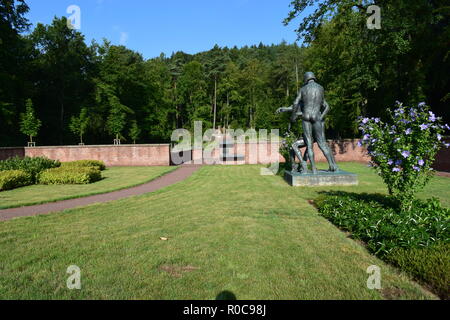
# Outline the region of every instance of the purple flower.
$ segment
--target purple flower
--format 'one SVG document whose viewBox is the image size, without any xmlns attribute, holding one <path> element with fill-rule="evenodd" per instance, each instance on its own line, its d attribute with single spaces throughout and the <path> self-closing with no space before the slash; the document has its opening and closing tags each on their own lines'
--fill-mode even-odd
<svg viewBox="0 0 450 320">
<path fill-rule="evenodd" d="M 387 163 L 390 167 L 393 163 L 394 163 L 392 159 L 389 159 Z"/>
<path fill-rule="evenodd" d="M 423 125 L 420 125 L 420 127 L 422 131 L 428 129 L 429 127 L 429 126 L 425 124 L 421 124 Z"/>
<path fill-rule="evenodd" d="M 447 124 L 445 124 L 444 127 L 448 130 L 450 130 L 450 126 Z"/>
<path fill-rule="evenodd" d="M 359 147 L 362 147 L 363 143 L 362 140 L 360 140 L 357 142 L 357 146 Z"/>
<path fill-rule="evenodd" d="M 363 124 L 367 124 L 369 122 L 369 118 L 364 118 L 362 121 Z"/>
<path fill-rule="evenodd" d="M 396 138 L 395 137 L 394 142 L 396 142 L 400 141 L 400 138 Z"/>
<path fill-rule="evenodd" d="M 398 166 L 402 164 L 402 160 L 396 160 L 395 163 L 396 166 Z"/>
<path fill-rule="evenodd" d="M 417 105 L 420 107 L 422 107 L 426 105 L 426 103 L 424 102 L 422 102 Z"/>
<path fill-rule="evenodd" d="M 404 158 L 408 158 L 410 156 L 410 152 L 406 150 L 401 153 Z"/>
<path fill-rule="evenodd" d="M 413 165 L 413 169 L 416 171 L 420 171 L 421 170 L 420 167 L 414 166 Z"/>
<path fill-rule="evenodd" d="M 425 164 L 424 160 L 420 159 L 418 162 L 419 166 L 423 166 Z"/>
<path fill-rule="evenodd" d="M 450 147 L 450 144 L 448 143 L 444 143 L 444 145 L 447 149 L 448 148 Z"/>
<path fill-rule="evenodd" d="M 394 172 L 399 172 L 402 170 L 398 167 L 396 167 L 391 170 Z"/>
<path fill-rule="evenodd" d="M 400 106 L 401 106 L 403 105 L 404 104 L 398 101 L 395 102 L 395 103 Z"/>
<path fill-rule="evenodd" d="M 379 123 L 380 121 L 380 119 L 378 118 L 374 118 L 375 123 Z"/>
<path fill-rule="evenodd" d="M 401 120 L 400 121 L 405 124 L 409 124 L 411 122 L 405 119 L 403 119 Z"/>
<path fill-rule="evenodd" d="M 409 127 L 405 132 L 406 135 L 410 135 L 412 132 L 412 131 Z"/>
<path fill-rule="evenodd" d="M 435 122 L 436 121 L 436 117 L 433 112 L 430 111 L 429 114 L 430 114 L 429 121 L 431 122 Z"/>
<path fill-rule="evenodd" d="M 369 140 L 370 139 L 370 135 L 369 134 L 365 134 L 363 138 L 363 140 Z"/>
<path fill-rule="evenodd" d="M 438 141 L 441 141 L 442 137 L 440 134 L 437 134 L 437 137 Z"/>
</svg>

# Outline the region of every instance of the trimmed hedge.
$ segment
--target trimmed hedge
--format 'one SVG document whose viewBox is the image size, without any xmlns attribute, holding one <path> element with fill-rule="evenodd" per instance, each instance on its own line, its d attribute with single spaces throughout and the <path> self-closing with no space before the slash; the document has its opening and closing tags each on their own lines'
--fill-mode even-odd
<svg viewBox="0 0 450 320">
<path fill-rule="evenodd" d="M 26 172 L 30 174 L 33 183 L 35 183 L 38 174 L 42 171 L 48 169 L 60 167 L 60 162 L 56 160 L 52 160 L 44 157 L 32 157 L 34 158 L 29 157 L 21 158 L 17 156 L 6 160 L 0 161 L 0 171 L 11 170 L 21 170 Z"/>
<path fill-rule="evenodd" d="M 342 229 L 350 232 L 352 237 L 364 241 L 367 245 L 368 250 L 429 286 L 436 294 L 445 299 L 449 299 L 450 267 L 450 209 L 443 208 L 438 199 L 414 200 L 411 212 L 399 212 L 397 203 L 392 197 L 376 194 L 362 194 L 343 192 L 327 192 L 315 201 L 320 214 Z"/>
<path fill-rule="evenodd" d="M 22 170 L 3 170 L 5 171 L 0 171 L 0 191 L 9 190 L 20 187 L 30 185 L 33 183 L 32 178 L 30 174 Z"/>
<path fill-rule="evenodd" d="M 46 185 L 75 184 L 87 184 L 92 183 L 98 181 L 102 179 L 101 172 L 97 167 L 59 167 L 61 168 L 48 169 L 39 174 L 38 179 L 38 183 Z"/>
<path fill-rule="evenodd" d="M 342 229 L 351 232 L 352 237 L 364 241 L 370 251 L 382 258 L 396 248 L 421 248 L 433 245 L 440 241 L 450 241 L 450 209 L 443 208 L 438 199 L 420 200 L 414 200 L 411 212 L 399 212 L 395 201 L 388 197 L 380 195 L 358 194 L 354 193 L 336 192 L 319 198 L 316 202 L 320 214 Z"/>
<path fill-rule="evenodd" d="M 395 249 L 388 255 L 386 260 L 409 274 L 416 279 L 427 284 L 443 299 L 450 299 L 450 243 L 439 243 L 439 244 L 426 248 L 417 248 L 409 249 L 399 248 Z"/>
<path fill-rule="evenodd" d="M 101 171 L 105 170 L 106 168 L 106 166 L 104 162 L 103 161 L 95 160 L 78 160 L 80 161 L 66 162 L 62 163 L 61 166 L 69 168 L 70 167 L 96 167 Z"/>
</svg>

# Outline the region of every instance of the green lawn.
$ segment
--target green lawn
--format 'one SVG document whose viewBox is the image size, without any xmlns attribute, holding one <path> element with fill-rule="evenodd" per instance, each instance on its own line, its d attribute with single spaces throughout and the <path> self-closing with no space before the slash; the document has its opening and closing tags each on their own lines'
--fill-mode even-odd
<svg viewBox="0 0 450 320">
<path fill-rule="evenodd" d="M 53 214 L 12 220 L 0 223 L 0 299 L 213 299 L 224 290 L 231 291 L 239 299 L 381 299 L 385 298 L 426 299 L 435 297 L 394 269 L 368 253 L 361 245 L 349 238 L 316 212 L 307 200 L 315 198 L 320 190 L 347 190 L 353 192 L 385 192 L 381 182 L 368 168 L 359 164 L 342 164 L 341 168 L 360 174 L 360 186 L 335 188 L 291 188 L 278 176 L 260 176 L 260 166 L 204 166 L 187 180 L 150 194 Z M 435 178 L 422 196 L 438 196 L 448 205 L 450 190 L 447 178 Z M 74 264 L 81 268 L 82 289 L 73 291 L 66 288 L 66 268 Z M 366 285 L 368 276 L 366 270 L 371 264 L 381 267 L 383 291 L 369 290 Z M 159 237 L 168 237 L 169 241 L 161 241 Z"/>
<path fill-rule="evenodd" d="M 102 172 L 103 180 L 87 185 L 34 185 L 7 191 L 0 192 L 0 209 L 10 208 L 56 201 L 87 196 L 97 194 L 110 192 L 142 184 L 152 180 L 162 175 L 175 169 L 175 167 L 111 167 Z"/>
</svg>

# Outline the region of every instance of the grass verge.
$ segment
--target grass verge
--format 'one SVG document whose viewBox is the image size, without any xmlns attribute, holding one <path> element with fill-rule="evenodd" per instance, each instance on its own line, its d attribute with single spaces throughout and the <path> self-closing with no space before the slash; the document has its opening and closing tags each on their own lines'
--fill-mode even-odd
<svg viewBox="0 0 450 320">
<path fill-rule="evenodd" d="M 84 185 L 33 185 L 7 191 L 0 192 L 0 209 L 4 209 L 25 206 L 47 203 L 83 197 L 116 191 L 132 187 L 146 183 L 155 179 L 176 169 L 176 167 L 111 167 L 102 172 L 103 179 L 95 183 Z"/>
</svg>

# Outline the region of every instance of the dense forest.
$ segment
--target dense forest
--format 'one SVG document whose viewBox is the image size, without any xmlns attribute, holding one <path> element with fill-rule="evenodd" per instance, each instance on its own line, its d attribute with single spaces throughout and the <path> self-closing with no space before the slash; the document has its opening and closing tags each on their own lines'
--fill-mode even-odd
<svg viewBox="0 0 450 320">
<path fill-rule="evenodd" d="M 29 8 L 24 0 L 0 0 L 0 146 L 20 146 L 25 144 L 27 138 L 20 130 L 19 120 L 27 105 L 34 107 L 36 116 L 42 123 L 37 139 L 39 145 L 77 144 L 80 138 L 75 127 L 85 122 L 83 140 L 88 144 L 112 143 L 117 134 L 125 142 L 155 143 L 169 141 L 172 131 L 177 128 L 192 129 L 194 120 L 202 120 L 205 128 L 219 127 L 267 129 L 278 128 L 283 132 L 287 126 L 287 115 L 275 115 L 276 108 L 291 105 L 302 83 L 303 73 L 310 70 L 315 72 L 320 82 L 326 89 L 327 99 L 333 110 L 327 120 L 327 129 L 331 138 L 351 138 L 359 135 L 356 120 L 360 116 L 384 116 L 387 108 L 392 107 L 397 100 L 406 103 L 427 102 L 437 114 L 448 118 L 450 60 L 449 53 L 450 36 L 449 17 L 450 8 L 445 0 L 380 0 L 375 2 L 382 8 L 382 29 L 367 29 L 367 6 L 374 1 L 350 0 L 297 0 L 292 2 L 291 13 L 287 7 L 285 23 L 297 23 L 295 18 L 314 2 L 318 9 L 301 22 L 298 30 L 299 38 L 304 40 L 301 46 L 286 43 L 229 48 L 216 46 L 208 51 L 192 55 L 180 52 L 145 60 L 142 55 L 123 46 L 115 46 L 106 40 L 87 44 L 82 33 L 68 28 L 66 17 L 55 17 L 51 25 L 38 24 L 33 30 L 26 17 Z"/>
</svg>

